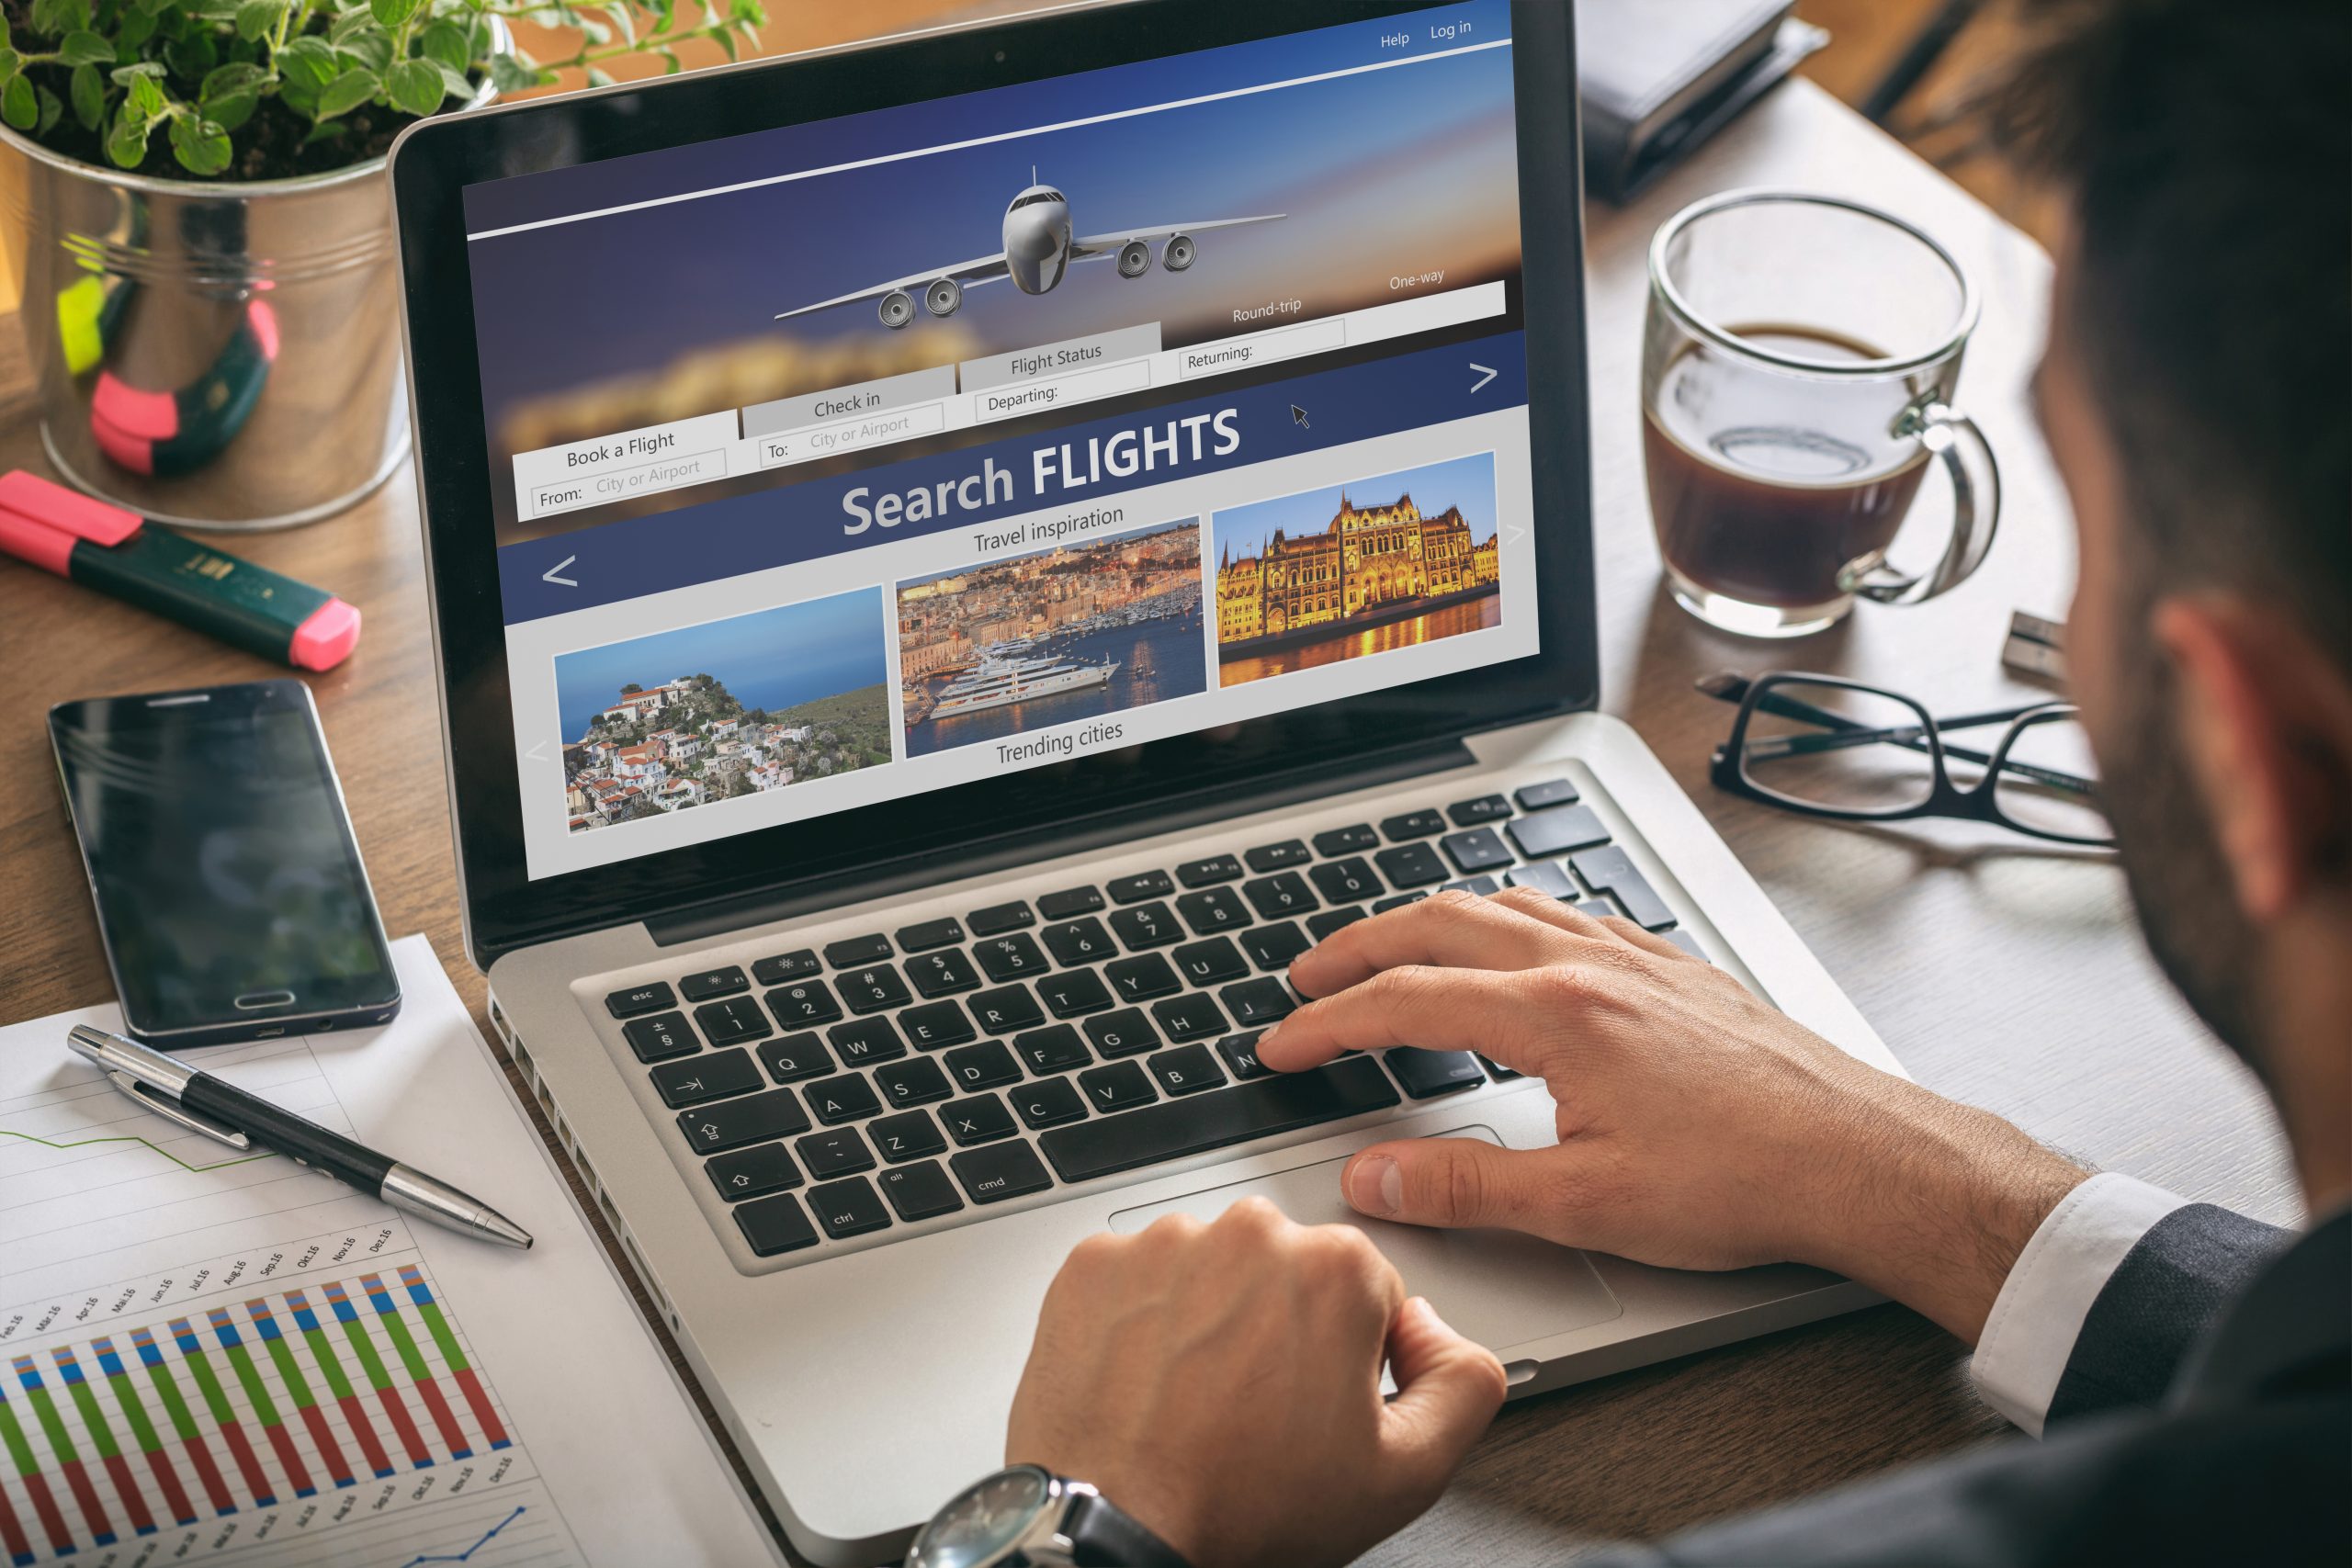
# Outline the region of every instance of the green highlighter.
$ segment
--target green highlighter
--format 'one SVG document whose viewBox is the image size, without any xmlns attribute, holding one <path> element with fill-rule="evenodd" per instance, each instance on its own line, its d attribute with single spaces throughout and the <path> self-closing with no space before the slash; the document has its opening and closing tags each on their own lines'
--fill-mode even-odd
<svg viewBox="0 0 2352 1568">
<path fill-rule="evenodd" d="M 324 671 L 342 661 L 356 644 L 362 622 L 358 609 L 338 597 L 195 541 L 172 530 L 20 469 L 0 475 L 0 551 L 295 668 Z"/>
</svg>

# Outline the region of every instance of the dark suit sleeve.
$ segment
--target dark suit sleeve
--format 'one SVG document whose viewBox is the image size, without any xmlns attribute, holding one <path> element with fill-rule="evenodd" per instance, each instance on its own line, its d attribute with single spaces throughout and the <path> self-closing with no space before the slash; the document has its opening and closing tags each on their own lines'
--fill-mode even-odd
<svg viewBox="0 0 2352 1568">
<path fill-rule="evenodd" d="M 2292 1233 L 2210 1204 L 2193 1203 L 2175 1210 L 2154 1225 L 2125 1256 L 2100 1291 L 2085 1319 L 2050 1404 L 2048 1421 L 2053 1424 L 2119 1407 L 2156 1405 L 2171 1384 L 2192 1344 L 2211 1325 L 2226 1301 L 2238 1294 L 2261 1267 L 2293 1240 Z"/>
<path fill-rule="evenodd" d="M 1583 1568 L 2035 1568 L 2088 1564 L 2343 1563 L 2352 1535 L 2352 1489 L 2344 1485 L 2345 1455 L 2352 1450 L 2352 1407 L 2340 1382 L 2295 1398 L 2183 1414 L 2125 1412 L 2085 1419 L 2041 1443 L 2019 1439 L 1773 1510 L 1588 1560 Z"/>
</svg>

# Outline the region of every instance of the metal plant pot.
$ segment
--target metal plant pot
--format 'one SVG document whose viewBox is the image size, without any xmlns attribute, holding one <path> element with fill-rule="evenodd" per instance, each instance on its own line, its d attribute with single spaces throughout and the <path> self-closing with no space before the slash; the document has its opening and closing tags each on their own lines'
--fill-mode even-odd
<svg viewBox="0 0 2352 1568">
<path fill-rule="evenodd" d="M 21 316 L 46 452 L 62 476 L 86 491 L 148 517 L 209 530 L 266 529 L 305 524 L 342 511 L 384 481 L 404 462 L 410 444 L 393 239 L 382 158 L 322 175 L 243 184 L 154 179 L 68 159 L 0 126 L 0 227 L 23 288 Z M 495 96 L 486 82 L 469 109 Z"/>
</svg>

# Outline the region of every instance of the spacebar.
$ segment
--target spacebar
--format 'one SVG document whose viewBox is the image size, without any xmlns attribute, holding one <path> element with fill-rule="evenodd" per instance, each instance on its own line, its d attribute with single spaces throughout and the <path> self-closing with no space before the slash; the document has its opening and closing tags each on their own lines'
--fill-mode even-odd
<svg viewBox="0 0 2352 1568">
<path fill-rule="evenodd" d="M 1037 1142 L 1064 1181 L 1074 1182 L 1396 1105 L 1401 1097 L 1370 1056 L 1354 1056 L 1307 1072 L 1277 1075 L 1044 1132 Z"/>
</svg>

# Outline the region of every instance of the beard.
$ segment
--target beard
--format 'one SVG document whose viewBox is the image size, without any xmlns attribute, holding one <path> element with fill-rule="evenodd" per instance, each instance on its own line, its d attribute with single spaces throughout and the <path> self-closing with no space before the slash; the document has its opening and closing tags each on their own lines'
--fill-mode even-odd
<svg viewBox="0 0 2352 1568">
<path fill-rule="evenodd" d="M 2103 805 L 2112 824 L 2129 892 L 2149 948 L 2163 973 L 2211 1030 L 2269 1087 L 2262 1055 L 2258 942 L 2253 927 L 2237 904 L 2234 882 L 2188 759 L 2180 730 L 2177 683 L 2170 662 L 2146 635 L 2154 594 L 2134 594 L 2135 607 L 2120 623 L 2135 630 L 2137 646 L 2124 649 L 2114 668 L 2123 671 L 2118 716 L 2096 740 Z"/>
</svg>

